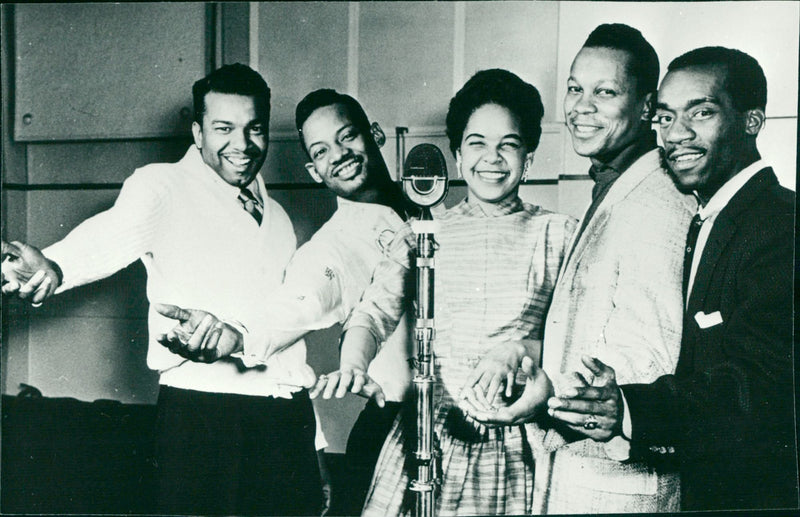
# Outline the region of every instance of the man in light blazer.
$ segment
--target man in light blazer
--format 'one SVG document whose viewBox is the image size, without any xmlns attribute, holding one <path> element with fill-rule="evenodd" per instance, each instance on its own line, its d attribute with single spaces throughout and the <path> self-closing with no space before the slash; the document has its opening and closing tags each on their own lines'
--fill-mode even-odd
<svg viewBox="0 0 800 517">
<path fill-rule="evenodd" d="M 678 191 L 662 165 L 662 156 L 651 127 L 653 98 L 659 77 L 658 56 L 639 31 L 623 24 L 601 25 L 592 32 L 572 63 L 564 103 L 565 119 L 576 153 L 591 158 L 590 174 L 595 182 L 591 202 L 575 236 L 559 276 L 545 326 L 541 365 L 554 384 L 556 395 L 576 383 L 564 374 L 579 369 L 582 355 L 598 356 L 611 365 L 626 382 L 650 382 L 664 374 L 673 373 L 678 360 L 682 321 L 681 275 L 686 231 L 697 203 Z M 544 415 L 530 425 L 530 439 L 537 459 L 534 486 L 534 512 L 539 513 L 596 513 L 676 511 L 679 503 L 679 479 L 675 468 L 661 456 L 639 462 L 620 462 L 629 446 L 621 437 L 601 444 L 551 420 Z M 471 412 L 476 419 L 489 423 L 515 417 L 503 408 L 487 415 Z M 522 420 L 538 416 L 533 411 Z M 509 408 L 513 413 L 523 402 Z"/>
<path fill-rule="evenodd" d="M 647 447 L 674 448 L 680 459 L 682 482 L 682 510 L 798 508 L 797 454 L 794 429 L 792 339 L 794 193 L 780 186 L 772 169 L 761 160 L 755 141 L 764 124 L 767 88 L 764 73 L 755 58 L 734 49 L 707 47 L 691 51 L 672 62 L 659 90 L 657 116 L 669 166 L 680 189 L 694 192 L 700 200 L 695 246 L 687 238 L 687 273 L 684 277 L 688 295 L 681 352 L 676 371 L 648 384 L 629 380 L 609 364 L 586 357 L 585 364 L 601 382 L 596 387 L 575 389 L 574 398 L 550 400 L 551 413 L 576 430 L 603 442 L 621 434 L 631 438 L 632 457 Z M 584 430 L 586 420 L 598 422 L 596 430 Z"/>
</svg>

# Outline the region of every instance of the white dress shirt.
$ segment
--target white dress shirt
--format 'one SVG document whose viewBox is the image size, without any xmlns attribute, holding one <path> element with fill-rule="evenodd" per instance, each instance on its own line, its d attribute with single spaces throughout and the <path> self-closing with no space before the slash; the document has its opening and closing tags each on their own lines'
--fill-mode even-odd
<svg viewBox="0 0 800 517">
<path fill-rule="evenodd" d="M 364 291 L 371 281 L 374 269 L 383 257 L 384 249 L 404 222 L 391 208 L 380 204 L 355 202 L 338 197 L 338 208 L 331 218 L 318 230 L 308 242 L 299 248 L 288 266 L 283 285 L 259 305 L 259 313 L 246 323 L 249 332 L 245 339 L 243 358 L 246 364 L 254 365 L 262 362 L 272 348 L 292 343 L 292 332 L 325 329 L 337 323 L 344 323 L 360 300 Z M 383 389 L 388 401 L 401 401 L 410 386 L 412 374 L 408 360 L 413 354 L 408 326 L 405 322 L 388 338 L 367 372 Z"/>
<path fill-rule="evenodd" d="M 147 294 L 149 301 L 206 310 L 220 317 L 238 320 L 253 307 L 261 304 L 282 282 L 285 268 L 295 250 L 296 240 L 290 220 L 279 204 L 265 195 L 267 191 L 259 175 L 255 180 L 264 202 L 263 220 L 260 227 L 238 200 L 239 189 L 228 184 L 204 163 L 198 150 L 193 145 L 179 162 L 151 164 L 136 170 L 125 182 L 113 207 L 84 221 L 63 239 L 44 250 L 45 255 L 59 264 L 65 276 L 58 292 L 105 278 L 140 258 L 147 271 Z M 156 341 L 158 335 L 171 329 L 177 322 L 159 315 L 151 307 L 148 318 L 149 334 L 148 366 L 160 372 L 160 383 L 179 388 L 209 392 L 288 397 L 300 388 L 298 380 L 305 368 L 306 346 L 301 342 L 272 358 L 267 369 L 240 371 L 236 360 L 224 360 L 209 364 L 191 362 L 171 352 Z"/>
<path fill-rule="evenodd" d="M 762 160 L 757 160 L 729 179 L 709 200 L 705 205 L 699 207 L 698 212 L 702 223 L 692 259 L 691 270 L 687 287 L 686 301 L 688 302 L 701 256 L 711 230 L 718 215 L 727 205 L 736 193 L 758 172 L 768 165 Z"/>
</svg>

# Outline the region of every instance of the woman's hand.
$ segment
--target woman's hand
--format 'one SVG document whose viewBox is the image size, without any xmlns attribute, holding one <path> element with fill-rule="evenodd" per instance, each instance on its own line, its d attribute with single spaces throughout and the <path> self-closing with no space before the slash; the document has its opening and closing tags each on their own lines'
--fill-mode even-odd
<svg viewBox="0 0 800 517">
<path fill-rule="evenodd" d="M 500 391 L 503 387 L 506 398 L 511 398 L 515 382 L 516 371 L 527 351 L 527 347 L 521 342 L 507 342 L 495 346 L 486 354 L 482 358 L 469 375 L 461 391 L 460 398 L 467 400 L 476 407 L 488 410 L 493 406 L 493 402 Z"/>
<path fill-rule="evenodd" d="M 368 398 L 373 397 L 380 408 L 385 406 L 385 396 L 381 387 L 373 380 L 368 375 L 365 371 L 359 368 L 345 366 L 345 367 L 327 374 L 320 375 L 317 379 L 316 385 L 310 390 L 309 395 L 312 400 L 321 394 L 323 399 L 330 399 L 332 395 L 338 398 L 343 398 L 346 393 L 350 392 Z"/>
<path fill-rule="evenodd" d="M 548 399 L 553 396 L 553 387 L 548 375 L 534 364 L 534 360 L 526 356 L 521 360 L 521 369 L 526 375 L 526 384 L 521 396 L 509 406 L 497 408 L 491 407 L 487 409 L 476 406 L 466 399 L 460 401 L 459 406 L 468 416 L 487 426 L 499 426 L 516 425 L 532 421 L 545 413 Z"/>
</svg>

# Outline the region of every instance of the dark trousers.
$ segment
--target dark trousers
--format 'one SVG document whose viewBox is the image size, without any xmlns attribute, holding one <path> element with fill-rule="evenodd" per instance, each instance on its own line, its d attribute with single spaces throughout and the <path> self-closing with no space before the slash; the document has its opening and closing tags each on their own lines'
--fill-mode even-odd
<svg viewBox="0 0 800 517">
<path fill-rule="evenodd" d="M 294 394 L 292 399 L 201 392 L 160 386 L 156 427 L 156 448 L 157 504 L 159 514 L 294 515 L 319 515 L 322 501 L 321 482 L 314 444 L 315 420 L 311 403 L 305 390 Z"/>
<path fill-rule="evenodd" d="M 384 408 L 379 408 L 373 399 L 369 399 L 356 421 L 349 435 L 345 454 L 344 477 L 347 486 L 334 487 L 335 492 L 333 506 L 331 513 L 335 515 L 360 515 L 371 481 L 376 463 L 383 445 L 401 406 L 400 402 L 387 402 Z"/>
</svg>

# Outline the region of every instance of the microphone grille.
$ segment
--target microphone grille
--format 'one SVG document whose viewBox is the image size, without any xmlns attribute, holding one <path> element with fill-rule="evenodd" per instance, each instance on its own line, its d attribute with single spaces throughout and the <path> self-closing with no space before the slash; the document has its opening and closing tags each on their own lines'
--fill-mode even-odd
<svg viewBox="0 0 800 517">
<path fill-rule="evenodd" d="M 410 175 L 439 177 L 446 176 L 446 163 L 443 154 L 437 146 L 427 143 L 417 145 L 410 150 L 405 162 L 404 168 L 406 177 Z"/>
<path fill-rule="evenodd" d="M 437 146 L 427 143 L 417 145 L 410 150 L 404 164 L 403 179 L 404 193 L 414 203 L 423 207 L 429 207 L 438 203 L 445 197 L 447 189 L 447 171 L 445 159 L 441 151 Z"/>
</svg>

